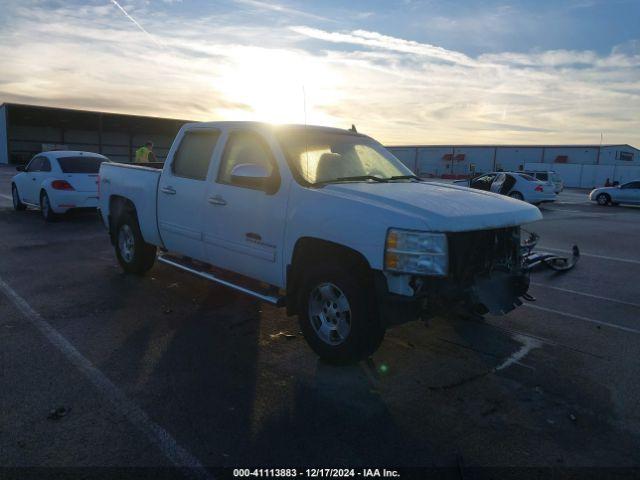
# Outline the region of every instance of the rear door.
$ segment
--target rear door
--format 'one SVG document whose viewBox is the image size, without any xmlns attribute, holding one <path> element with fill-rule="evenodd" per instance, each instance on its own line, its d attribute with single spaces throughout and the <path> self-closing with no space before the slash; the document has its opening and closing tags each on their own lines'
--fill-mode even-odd
<svg viewBox="0 0 640 480">
<path fill-rule="evenodd" d="M 168 159 L 161 176 L 158 188 L 158 206 L 157 210 L 158 226 L 163 243 L 168 250 L 177 252 L 199 260 L 204 260 L 202 211 L 207 188 L 206 178 L 214 149 L 220 135 L 217 129 L 194 129 L 186 131 L 180 140 L 177 148 L 172 157 Z"/>
<path fill-rule="evenodd" d="M 61 157 L 57 159 L 62 177 L 60 177 L 70 183 L 76 191 L 80 192 L 97 194 L 97 183 L 100 164 L 106 160 L 105 158 L 89 156 L 77 156 Z"/>
<path fill-rule="evenodd" d="M 209 185 L 204 217 L 204 239 L 208 261 L 212 264 L 273 285 L 282 286 L 282 238 L 284 230 L 288 192 L 281 184 L 279 168 L 272 144 L 259 132 L 246 129 L 240 129 L 229 132 L 219 165 Z M 267 182 L 269 189 L 238 184 L 231 175 L 234 167 L 244 164 L 252 164 L 261 166 L 271 175 Z"/>
</svg>

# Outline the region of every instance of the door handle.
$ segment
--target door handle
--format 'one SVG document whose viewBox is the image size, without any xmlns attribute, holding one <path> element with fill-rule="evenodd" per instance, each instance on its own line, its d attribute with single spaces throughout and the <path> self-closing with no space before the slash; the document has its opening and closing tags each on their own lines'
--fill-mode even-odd
<svg viewBox="0 0 640 480">
<path fill-rule="evenodd" d="M 171 186 L 167 186 L 160 189 L 162 193 L 164 193 L 170 195 L 174 195 L 176 194 L 176 190 L 172 187 Z"/>
<path fill-rule="evenodd" d="M 208 202 L 214 205 L 216 205 L 223 206 L 227 204 L 226 200 L 224 200 L 221 196 L 217 195 L 216 196 L 212 196 L 208 197 Z"/>
</svg>

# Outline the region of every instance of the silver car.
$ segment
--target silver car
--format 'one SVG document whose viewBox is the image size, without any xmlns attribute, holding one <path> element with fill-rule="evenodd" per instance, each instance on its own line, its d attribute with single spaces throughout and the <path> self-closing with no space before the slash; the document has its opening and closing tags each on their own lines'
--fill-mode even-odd
<svg viewBox="0 0 640 480">
<path fill-rule="evenodd" d="M 635 180 L 624 184 L 612 187 L 607 187 L 597 188 L 590 192 L 589 197 L 590 201 L 596 201 L 600 206 L 623 204 L 631 204 L 640 205 L 640 180 Z"/>
</svg>

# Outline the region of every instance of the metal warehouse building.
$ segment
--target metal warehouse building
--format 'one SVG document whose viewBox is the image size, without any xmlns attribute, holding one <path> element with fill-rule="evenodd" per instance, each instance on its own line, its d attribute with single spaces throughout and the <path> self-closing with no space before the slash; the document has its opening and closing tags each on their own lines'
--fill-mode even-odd
<svg viewBox="0 0 640 480">
<path fill-rule="evenodd" d="M 588 188 L 604 184 L 607 178 L 623 182 L 640 178 L 640 150 L 627 144 L 617 145 L 496 145 L 491 146 L 477 145 L 431 145 L 389 146 L 389 150 L 418 175 L 423 177 L 464 178 L 469 176 L 473 170 L 477 173 L 500 170 L 508 171 L 529 170 L 552 170 L 558 172 L 563 179 L 566 186 Z"/>
<path fill-rule="evenodd" d="M 5 103 L 0 106 L 0 164 L 20 164 L 26 162 L 37 153 L 48 150 L 78 150 L 102 153 L 114 161 L 125 162 L 133 161 L 136 149 L 149 140 L 154 142 L 154 150 L 159 160 L 165 159 L 175 135 L 186 120 L 171 119 L 37 106 Z"/>
</svg>

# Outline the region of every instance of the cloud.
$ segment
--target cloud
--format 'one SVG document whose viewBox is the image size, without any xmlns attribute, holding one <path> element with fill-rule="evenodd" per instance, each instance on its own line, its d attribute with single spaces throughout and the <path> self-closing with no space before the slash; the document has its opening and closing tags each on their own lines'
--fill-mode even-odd
<svg viewBox="0 0 640 480">
<path fill-rule="evenodd" d="M 310 24 L 278 28 L 265 22 L 249 23 L 235 13 L 189 16 L 169 15 L 157 5 L 123 4 L 127 11 L 143 21 L 146 32 L 162 32 L 162 49 L 112 5 L 83 5 L 28 3 L 12 3 L 7 14 L 13 19 L 0 32 L 0 58 L 4 58 L 0 76 L 0 101 L 17 101 L 198 120 L 234 119 L 273 120 L 299 123 L 304 121 L 302 89 L 306 92 L 308 122 L 349 128 L 353 122 L 361 130 L 389 144 L 414 143 L 571 143 L 596 142 L 603 131 L 607 142 L 640 144 L 640 51 L 637 41 L 622 45 L 603 55 L 592 51 L 561 50 L 485 53 L 474 57 L 455 50 L 365 30 L 326 30 Z M 279 12 L 254 0 L 236 0 L 265 12 Z"/>
<path fill-rule="evenodd" d="M 291 30 L 302 35 L 317 39 L 335 43 L 346 43 L 389 50 L 404 53 L 409 53 L 424 56 L 437 60 L 471 66 L 475 64 L 473 60 L 467 56 L 461 53 L 448 50 L 432 45 L 397 38 L 385 35 L 379 33 L 362 30 L 356 30 L 348 33 L 334 32 L 329 32 L 314 28 L 303 26 L 292 26 Z"/>
</svg>

